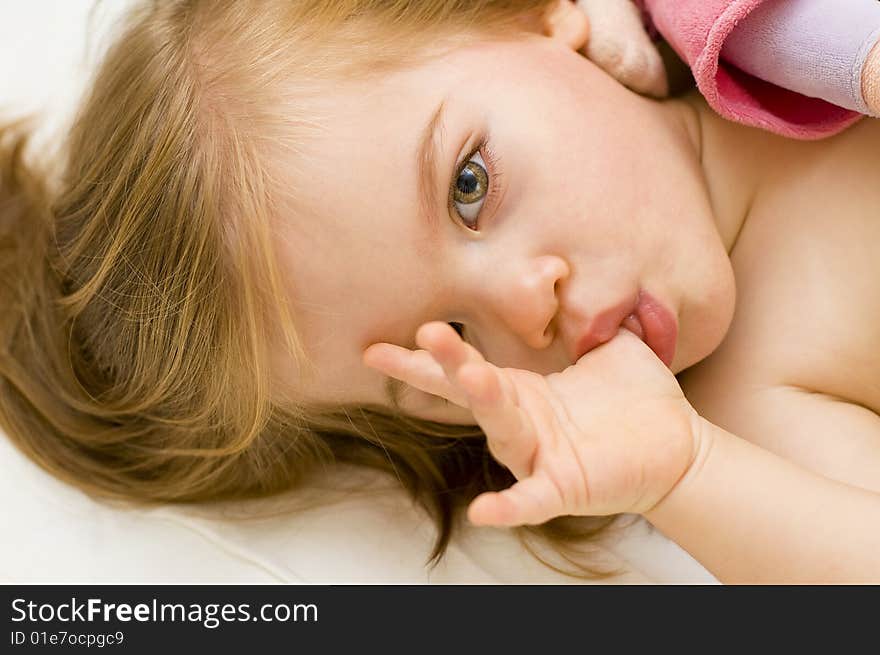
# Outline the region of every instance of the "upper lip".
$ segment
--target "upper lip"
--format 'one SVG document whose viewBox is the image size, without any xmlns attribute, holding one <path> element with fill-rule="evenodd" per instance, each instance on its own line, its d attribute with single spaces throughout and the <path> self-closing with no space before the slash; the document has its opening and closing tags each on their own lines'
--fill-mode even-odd
<svg viewBox="0 0 880 655">
<path fill-rule="evenodd" d="M 638 301 L 638 297 L 629 297 L 593 315 L 586 325 L 579 325 L 575 323 L 565 340 L 567 352 L 574 363 L 587 352 L 598 346 L 610 340 L 616 335 L 621 324 L 627 316 L 635 312 Z"/>
</svg>

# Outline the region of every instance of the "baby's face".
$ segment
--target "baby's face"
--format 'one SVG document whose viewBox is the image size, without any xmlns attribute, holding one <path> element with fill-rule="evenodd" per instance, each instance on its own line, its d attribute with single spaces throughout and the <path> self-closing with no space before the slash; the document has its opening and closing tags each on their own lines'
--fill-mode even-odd
<svg viewBox="0 0 880 655">
<path fill-rule="evenodd" d="M 289 168 L 301 207 L 285 219 L 281 251 L 301 335 L 319 370 L 318 378 L 309 384 L 287 379 L 311 401 L 388 403 L 383 374 L 362 365 L 362 352 L 371 344 L 384 341 L 412 348 L 419 325 L 432 320 L 461 323 L 467 339 L 492 363 L 550 373 L 573 364 L 583 348 L 612 337 L 641 298 L 653 298 L 655 305 L 641 306 L 640 324 L 650 346 L 677 372 L 704 357 L 718 345 L 730 322 L 734 294 L 730 263 L 715 226 L 696 158 L 688 154 L 678 108 L 641 99 L 615 82 L 575 52 L 548 38 L 535 35 L 517 41 L 485 43 L 461 48 L 409 70 L 366 84 L 355 81 L 334 87 L 326 96 L 327 133 L 308 144 L 304 161 Z M 403 408 L 415 416 L 450 422 L 470 422 L 468 413 L 413 389 L 403 394 Z"/>
</svg>

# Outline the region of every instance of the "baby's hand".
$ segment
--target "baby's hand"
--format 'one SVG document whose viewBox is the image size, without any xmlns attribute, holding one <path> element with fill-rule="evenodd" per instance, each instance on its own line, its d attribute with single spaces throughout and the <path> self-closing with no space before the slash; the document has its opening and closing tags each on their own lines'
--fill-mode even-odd
<svg viewBox="0 0 880 655">
<path fill-rule="evenodd" d="M 668 82 L 665 68 L 659 52 L 644 29 L 639 10 L 631 0 L 577 0 L 576 5 L 588 16 L 590 24 L 590 38 L 583 51 L 588 58 L 624 85 L 639 93 L 657 97 L 665 97 L 668 93 Z"/>
<path fill-rule="evenodd" d="M 486 435 L 492 456 L 509 468 L 519 482 L 504 491 L 483 493 L 471 503 L 467 516 L 473 523 L 502 526 L 542 523 L 559 515 L 604 515 L 620 513 L 643 513 L 653 508 L 684 475 L 697 455 L 700 419 L 683 395 L 674 376 L 639 338 L 622 329 L 615 338 L 587 353 L 564 371 L 545 376 L 527 370 L 495 367 L 445 323 L 433 322 L 420 326 L 415 339 L 422 350 L 413 351 L 390 344 L 373 344 L 364 352 L 364 362 L 415 387 L 469 408 Z"/>
</svg>

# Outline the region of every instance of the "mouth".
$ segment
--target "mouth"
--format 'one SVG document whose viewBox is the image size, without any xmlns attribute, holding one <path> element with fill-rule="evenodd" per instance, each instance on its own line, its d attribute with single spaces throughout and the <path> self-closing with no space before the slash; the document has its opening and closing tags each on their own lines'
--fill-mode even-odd
<svg viewBox="0 0 880 655">
<path fill-rule="evenodd" d="M 677 319 L 671 311 L 653 296 L 641 289 L 636 300 L 629 299 L 596 315 L 587 331 L 576 342 L 575 361 L 594 348 L 612 339 L 620 327 L 627 329 L 643 341 L 668 368 L 672 363 L 676 348 L 678 332 Z"/>
</svg>

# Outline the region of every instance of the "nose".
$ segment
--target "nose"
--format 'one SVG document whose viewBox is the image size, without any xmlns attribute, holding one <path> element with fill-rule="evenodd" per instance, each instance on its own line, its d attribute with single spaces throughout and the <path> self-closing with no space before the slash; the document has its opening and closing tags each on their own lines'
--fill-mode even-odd
<svg viewBox="0 0 880 655">
<path fill-rule="evenodd" d="M 558 293 L 558 285 L 570 275 L 569 264 L 563 259 L 552 254 L 529 259 L 524 265 L 516 266 L 495 278 L 498 284 L 494 286 L 493 296 L 491 303 L 502 322 L 531 348 L 542 349 L 550 345 L 554 337 L 551 324 L 559 308 Z"/>
</svg>

